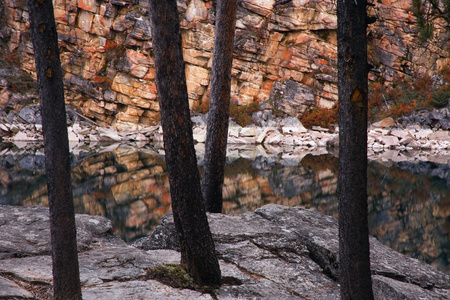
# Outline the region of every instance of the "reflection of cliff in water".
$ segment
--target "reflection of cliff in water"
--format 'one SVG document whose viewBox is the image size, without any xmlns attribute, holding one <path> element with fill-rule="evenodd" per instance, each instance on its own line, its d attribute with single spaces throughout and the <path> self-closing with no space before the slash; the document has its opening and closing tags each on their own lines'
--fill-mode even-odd
<svg viewBox="0 0 450 300">
<path fill-rule="evenodd" d="M 307 208 L 312 208 L 328 214 L 336 216 L 337 210 L 337 199 L 336 195 L 337 179 L 334 164 L 338 165 L 334 157 L 327 155 L 316 156 L 308 154 L 297 165 L 286 165 L 281 158 L 274 160 L 269 160 L 263 157 L 258 157 L 252 161 L 242 158 L 227 166 L 226 176 L 224 186 L 224 213 L 231 214 L 253 210 L 266 204 L 273 203 L 290 206 L 300 205 Z M 321 164 L 320 168 L 316 168 L 316 164 Z M 324 164 L 320 163 L 325 160 Z"/>
<path fill-rule="evenodd" d="M 77 156 L 72 155 L 72 181 L 74 201 L 76 213 L 83 213 L 104 216 L 112 220 L 114 231 L 128 242 L 147 234 L 154 227 L 159 224 L 161 217 L 170 210 L 170 201 L 169 186 L 163 158 L 150 148 L 139 148 L 126 146 L 107 148 L 102 151 L 87 151 Z M 24 154 L 24 150 L 17 153 L 12 153 L 0 157 L 0 182 L 1 186 L 0 195 L 0 203 L 14 205 L 35 205 L 48 206 L 48 201 L 44 168 L 42 151 L 36 155 Z M 28 157 L 28 165 L 24 168 L 12 162 L 22 160 L 24 156 Z"/>
<path fill-rule="evenodd" d="M 381 242 L 398 251 L 424 261 L 445 272 L 450 273 L 449 259 L 450 255 L 450 190 L 446 183 L 447 178 L 435 176 L 437 168 L 448 169 L 448 165 L 438 165 L 428 162 L 412 163 L 402 162 L 395 165 L 386 165 L 374 163 L 369 166 L 369 221 L 370 233 L 378 238 Z M 432 172 L 415 172 L 414 170 L 425 170 L 426 168 Z"/>
<path fill-rule="evenodd" d="M 372 234 L 385 244 L 401 252 L 421 259 L 449 273 L 448 261 L 450 245 L 450 191 L 446 182 L 448 166 L 424 162 L 418 163 L 402 162 L 392 166 L 371 161 L 369 165 L 369 226 Z M 72 174 L 74 201 L 77 213 L 82 213 L 102 215 L 112 220 L 115 232 L 129 242 L 148 233 L 170 209 L 169 185 L 163 157 L 150 146 L 141 147 L 121 145 L 76 152 L 72 158 Z M 336 194 L 338 159 L 331 155 L 300 154 L 293 160 L 294 154 L 276 153 L 261 155 L 255 150 L 235 150 L 235 159 L 229 159 L 225 171 L 224 194 L 224 213 L 236 214 L 255 209 L 269 203 L 310 208 L 337 218 L 337 198 Z M 16 149 L 0 156 L 0 203 L 14 205 L 48 205 L 42 151 L 33 152 Z"/>
</svg>

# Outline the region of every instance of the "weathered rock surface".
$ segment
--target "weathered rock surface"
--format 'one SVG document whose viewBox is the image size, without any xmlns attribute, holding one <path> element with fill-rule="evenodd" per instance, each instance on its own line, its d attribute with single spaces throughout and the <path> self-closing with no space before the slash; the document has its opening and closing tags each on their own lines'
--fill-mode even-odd
<svg viewBox="0 0 450 300">
<path fill-rule="evenodd" d="M 49 219 L 48 214 L 46 209 L 41 207 L 27 207 L 26 209 L 12 206 L 2 206 L 0 213 L 0 228 L 2 239 L 0 249 L 0 258 L 3 259 L 17 257 L 47 255 L 51 253 L 51 247 L 49 238 L 50 234 L 50 229 L 48 225 Z M 80 251 L 85 251 L 90 249 L 92 245 L 101 246 L 111 246 L 124 243 L 119 237 L 112 235 L 112 227 L 110 221 L 102 217 L 86 215 L 77 215 L 77 235 L 78 247 Z M 101 242 L 101 244 L 95 244 Z"/>
<path fill-rule="evenodd" d="M 146 274 L 145 269 L 154 266 L 165 263 L 177 263 L 180 255 L 174 250 L 159 250 L 147 252 L 128 245 L 118 237 L 113 234 L 110 221 L 102 217 L 83 215 L 76 215 L 80 270 L 80 275 L 83 288 L 83 299 L 143 299 L 147 297 L 154 299 L 211 299 L 211 297 L 191 290 L 178 290 L 161 284 L 153 280 L 141 281 L 142 277 Z M 48 209 L 41 207 L 23 207 L 1 206 L 0 223 L 0 232 L 3 238 L 0 247 L 0 296 L 32 298 L 33 290 L 27 291 L 2 276 L 8 274 L 17 280 L 32 283 L 47 283 L 50 291 L 52 279 Z"/>
<path fill-rule="evenodd" d="M 251 213 L 235 216 L 212 214 L 208 216 L 220 261 L 223 276 L 235 278 L 233 282 L 214 291 L 216 299 L 339 299 L 339 286 L 336 281 L 338 262 L 337 224 L 335 219 L 313 211 L 276 205 L 267 205 Z M 178 263 L 179 255 L 172 217 L 169 213 L 150 238 L 142 239 L 135 243 L 135 247 L 127 245 L 112 233 L 109 221 L 101 217 L 77 215 L 80 270 L 84 299 L 214 299 L 211 295 L 191 290 L 176 289 L 146 278 L 146 268 L 166 263 Z M 33 288 L 28 291 L 11 280 L 32 284 L 47 284 L 47 290 L 51 289 L 51 259 L 49 251 L 48 210 L 41 207 L 21 207 L 1 206 L 0 231 L 3 237 L 0 246 L 0 297 L 32 298 Z M 425 299 L 448 299 L 450 295 L 450 277 L 435 270 L 430 266 L 392 251 L 371 237 L 371 263 L 376 299 L 415 299 L 419 296 Z"/>
<path fill-rule="evenodd" d="M 33 295 L 29 292 L 27 290 L 23 289 L 17 284 L 14 281 L 6 279 L 7 278 L 0 277 L 0 288 L 1 286 L 0 295 L 0 299 L 8 299 L 21 298 L 19 299 L 25 298 L 25 299 L 29 298 L 33 298 Z"/>
<path fill-rule="evenodd" d="M 312 211 L 275 205 L 267 205 L 255 211 L 238 216 L 229 216 L 218 214 L 209 215 L 212 233 L 216 242 L 216 250 L 223 261 L 236 265 L 239 269 L 270 280 L 292 295 L 301 295 L 307 298 L 316 299 L 336 299 L 338 294 L 338 286 L 335 281 L 337 277 L 338 258 L 337 224 L 335 219 Z M 371 237 L 371 265 L 375 289 L 378 299 L 416 299 L 416 292 L 430 299 L 447 299 L 450 295 L 450 282 L 448 276 L 417 260 L 406 257 L 384 246 L 375 239 Z M 172 218 L 168 215 L 150 237 L 137 242 L 136 246 L 145 249 L 170 248 L 178 249 Z M 234 287 L 235 292 L 241 290 L 248 291 L 245 281 L 242 286 Z"/>
</svg>

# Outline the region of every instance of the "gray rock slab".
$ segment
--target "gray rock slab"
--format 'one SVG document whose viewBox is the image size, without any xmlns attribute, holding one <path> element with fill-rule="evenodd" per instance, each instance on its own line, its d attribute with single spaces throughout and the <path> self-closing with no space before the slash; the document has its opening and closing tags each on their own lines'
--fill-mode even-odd
<svg viewBox="0 0 450 300">
<path fill-rule="evenodd" d="M 0 241 L 0 258 L 18 257 L 34 255 L 49 255 L 51 251 L 50 238 L 49 215 L 48 208 L 36 206 L 23 207 L 7 206 L 2 205 L 0 208 L 0 235 L 2 238 Z M 84 251 L 93 247 L 108 246 L 121 244 L 126 245 L 126 243 L 114 234 L 113 235 L 111 222 L 103 217 L 87 215 L 76 215 L 77 233 L 77 241 L 79 251 Z"/>
<path fill-rule="evenodd" d="M 428 290 L 437 289 L 445 289 L 450 291 L 450 276 L 438 271 L 431 266 L 411 257 L 403 255 L 385 246 L 375 238 L 370 237 L 371 265 L 372 274 L 375 274 L 390 278 L 396 279 L 398 281 L 411 283 Z"/>
<path fill-rule="evenodd" d="M 269 300 L 274 299 L 284 299 L 288 300 L 293 299 L 307 299 L 294 294 L 293 294 L 288 290 L 283 288 L 279 285 L 268 279 L 264 278 L 259 278 L 257 279 L 251 279 L 242 284 L 243 285 L 222 286 L 216 293 L 217 298 L 221 300 L 249 299 L 265 299 Z M 335 298 L 331 298 L 334 300 Z"/>
<path fill-rule="evenodd" d="M 439 291 L 435 292 L 430 290 L 424 289 L 417 285 L 406 282 L 399 281 L 394 279 L 376 275 L 372 277 L 374 293 L 374 297 L 380 299 L 424 299 L 428 300 L 441 299 L 449 299 L 450 294 L 444 295 L 443 293 L 439 295 Z M 413 294 L 415 298 L 411 298 Z"/>
<path fill-rule="evenodd" d="M 224 283 L 223 286 L 216 290 L 216 294 L 217 298 L 222 300 L 235 299 L 298 299 L 298 296 L 292 291 L 281 286 L 269 278 L 265 278 L 256 274 L 253 274 L 249 272 L 243 272 L 240 266 L 232 263 L 226 263 L 222 260 L 219 261 L 222 274 L 222 277 L 231 277 L 242 281 L 242 284 L 230 284 Z"/>
<path fill-rule="evenodd" d="M 148 255 L 148 253 L 131 246 L 126 246 L 124 247 L 107 247 L 84 252 L 79 254 L 80 274 L 80 279 L 83 285 L 94 285 L 98 283 L 108 282 L 116 280 L 123 281 L 138 279 L 146 274 L 144 269 L 153 267 L 161 264 L 157 257 Z"/>
<path fill-rule="evenodd" d="M 0 299 L 7 299 L 28 298 L 33 298 L 32 294 L 26 290 L 20 287 L 19 285 L 12 281 L 2 277 L 0 277 Z"/>
<path fill-rule="evenodd" d="M 0 273 L 8 273 L 18 278 L 31 282 L 51 282 L 53 278 L 52 275 L 52 263 L 50 255 L 44 255 L 40 256 L 32 256 L 20 258 L 13 258 L 0 260 Z"/>
<path fill-rule="evenodd" d="M 298 234 L 316 261 L 333 275 L 337 276 L 338 240 L 337 238 L 338 234 L 337 222 L 334 218 L 315 212 L 296 207 L 296 209 L 278 205 L 268 205 L 256 210 L 255 213 L 265 217 L 273 222 L 282 225 L 281 230 L 290 230 Z M 395 279 L 398 281 L 411 283 L 428 290 L 433 289 L 443 289 L 450 290 L 450 276 L 438 271 L 429 265 L 418 260 L 401 254 L 385 246 L 373 237 L 370 237 L 371 257 L 371 266 L 372 274 L 382 275 L 382 276 Z"/>
<path fill-rule="evenodd" d="M 2 258 L 32 255 L 41 255 L 50 253 L 50 230 L 48 224 L 48 209 L 40 207 L 29 207 L 24 209 L 12 206 L 1 206 L 0 213 L 0 235 L 2 238 L 0 241 L 0 259 Z"/>
<path fill-rule="evenodd" d="M 203 294 L 199 292 L 187 289 L 176 289 L 152 280 L 143 281 L 109 282 L 83 289 L 82 294 L 84 300 L 97 300 L 101 299 L 116 300 L 131 300 L 142 299 L 140 300 L 149 299 L 147 300 L 160 299 L 187 300 L 189 299 L 206 300 L 214 299 L 208 294 Z"/>
<path fill-rule="evenodd" d="M 150 268 L 165 263 L 179 263 L 180 256 L 178 252 L 172 250 L 143 251 L 134 247 L 126 245 L 102 247 L 88 251 L 84 251 L 79 254 L 80 276 L 82 286 L 91 286 L 116 280 L 121 281 L 134 280 L 138 279 L 146 274 L 145 269 Z M 34 282 L 52 282 L 51 255 L 44 255 L 42 256 L 34 256 L 19 258 L 12 258 L 0 260 L 0 273 L 4 272 L 27 281 Z"/>
</svg>

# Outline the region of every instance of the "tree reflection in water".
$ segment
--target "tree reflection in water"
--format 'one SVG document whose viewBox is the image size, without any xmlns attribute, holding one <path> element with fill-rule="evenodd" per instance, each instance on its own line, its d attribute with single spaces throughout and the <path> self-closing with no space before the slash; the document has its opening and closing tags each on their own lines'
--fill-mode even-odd
<svg viewBox="0 0 450 300">
<path fill-rule="evenodd" d="M 371 161 L 368 168 L 369 220 L 370 233 L 393 249 L 424 261 L 449 274 L 450 230 L 450 178 L 450 165 L 427 162 L 381 162 Z M 168 179 L 166 175 L 163 152 L 148 145 L 141 147 L 134 145 L 100 145 L 94 149 L 78 149 L 72 153 L 72 177 L 75 208 L 77 213 L 101 215 L 111 219 L 114 231 L 129 243 L 149 233 L 170 209 L 170 196 Z M 227 214 L 237 214 L 250 211 L 269 203 L 309 208 L 337 218 L 337 199 L 336 194 L 338 161 L 336 155 L 304 152 L 290 153 L 259 151 L 254 148 L 245 147 L 240 149 L 229 149 L 225 173 L 223 210 Z M 43 154 L 37 145 L 17 148 L 2 144 L 0 156 L 0 204 L 15 205 L 48 205 Z M 197 151 L 200 168 L 202 163 L 200 147 Z"/>
</svg>

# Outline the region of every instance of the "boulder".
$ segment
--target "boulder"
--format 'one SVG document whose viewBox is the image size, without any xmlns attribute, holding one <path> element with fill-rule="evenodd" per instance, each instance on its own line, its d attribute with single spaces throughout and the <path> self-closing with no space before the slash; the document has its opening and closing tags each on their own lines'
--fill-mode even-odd
<svg viewBox="0 0 450 300">
<path fill-rule="evenodd" d="M 382 136 L 377 138 L 376 140 L 383 145 L 385 146 L 383 147 L 388 149 L 396 147 L 398 144 L 399 146 L 399 140 L 397 137 L 389 135 L 388 135 L 386 136 Z"/>
<path fill-rule="evenodd" d="M 241 129 L 240 134 L 241 137 L 257 137 L 259 136 L 259 132 L 257 128 L 254 124 L 251 124 Z"/>
<path fill-rule="evenodd" d="M 306 133 L 308 131 L 307 130 L 298 119 L 299 118 L 293 117 L 289 117 L 285 119 L 284 119 L 279 123 L 282 127 L 281 129 L 284 134 L 302 133 Z"/>
<path fill-rule="evenodd" d="M 273 127 L 266 127 L 259 135 L 256 140 L 256 143 L 261 144 L 264 142 L 269 133 L 273 132 L 276 129 Z"/>
<path fill-rule="evenodd" d="M 228 133 L 229 137 L 233 137 L 238 138 L 239 136 L 239 134 L 242 129 L 242 127 L 238 124 L 234 122 L 231 120 L 229 120 L 229 122 Z"/>
<path fill-rule="evenodd" d="M 23 108 L 17 114 L 19 120 L 25 123 L 30 124 L 40 124 L 42 123 L 42 119 L 41 119 L 39 106 L 35 105 L 31 105 Z"/>
<path fill-rule="evenodd" d="M 391 117 L 387 117 L 389 118 L 386 118 L 371 125 L 374 127 L 377 128 L 382 128 L 391 127 L 395 125 L 395 120 Z"/>
<path fill-rule="evenodd" d="M 407 145 L 411 143 L 411 142 L 415 140 L 410 136 L 406 136 L 402 138 L 401 139 L 399 142 L 400 145 Z"/>
<path fill-rule="evenodd" d="M 193 129 L 193 138 L 195 142 L 200 143 L 204 143 L 206 139 L 206 128 L 204 127 L 197 127 Z"/>
<path fill-rule="evenodd" d="M 101 127 L 97 129 L 99 140 L 99 141 L 112 142 L 117 142 L 122 141 L 122 137 L 120 136 L 116 130 Z"/>
</svg>

